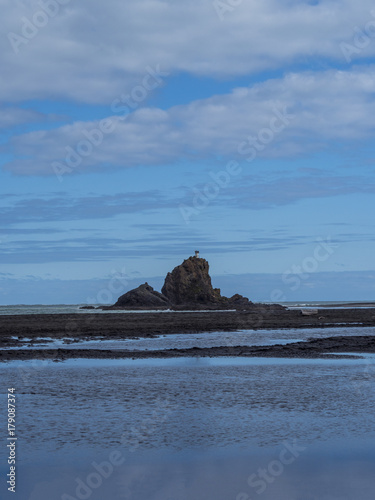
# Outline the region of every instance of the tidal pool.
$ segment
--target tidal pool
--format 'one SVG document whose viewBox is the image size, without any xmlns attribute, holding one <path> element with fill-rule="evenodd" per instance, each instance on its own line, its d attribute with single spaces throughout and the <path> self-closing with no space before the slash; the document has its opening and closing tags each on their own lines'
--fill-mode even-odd
<svg viewBox="0 0 375 500">
<path fill-rule="evenodd" d="M 246 500 L 258 498 L 270 500 L 372 500 L 375 483 L 375 427 L 374 358 L 369 356 L 361 359 L 321 359 L 317 360 L 237 358 L 204 359 L 194 358 L 143 360 L 69 360 L 63 363 L 43 362 L 13 362 L 0 365 L 1 392 L 0 397 L 1 413 L 5 419 L 6 388 L 15 386 L 17 402 L 17 493 L 12 497 L 24 500 L 121 499 L 152 500 Z M 1 451 L 1 498 L 6 498 L 6 452 L 4 444 Z"/>
</svg>

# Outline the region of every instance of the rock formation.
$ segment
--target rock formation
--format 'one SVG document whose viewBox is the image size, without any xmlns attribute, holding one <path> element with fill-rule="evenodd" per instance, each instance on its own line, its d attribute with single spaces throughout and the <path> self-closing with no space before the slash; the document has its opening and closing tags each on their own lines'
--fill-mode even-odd
<svg viewBox="0 0 375 500">
<path fill-rule="evenodd" d="M 209 272 L 209 263 L 204 259 L 199 257 L 197 251 L 195 256 L 184 260 L 182 264 L 174 268 L 173 271 L 167 274 L 161 293 L 154 290 L 151 286 L 146 283 L 126 293 L 120 297 L 114 306 L 105 307 L 105 309 L 113 308 L 128 309 L 174 309 L 178 310 L 191 309 L 248 309 L 255 305 L 245 297 L 237 294 L 230 298 L 225 297 L 221 295 L 220 289 L 213 288 Z"/>
<path fill-rule="evenodd" d="M 218 303 L 221 300 L 220 289 L 213 289 L 209 274 L 209 263 L 204 259 L 194 256 L 184 260 L 182 264 L 174 268 L 172 272 L 168 272 L 162 289 L 162 293 L 173 305 L 198 304 L 206 305 Z"/>
<path fill-rule="evenodd" d="M 155 291 L 147 282 L 134 289 L 129 291 L 120 297 L 116 303 L 113 307 L 128 309 L 164 309 L 169 308 L 170 304 L 167 298 L 160 293 Z"/>
</svg>

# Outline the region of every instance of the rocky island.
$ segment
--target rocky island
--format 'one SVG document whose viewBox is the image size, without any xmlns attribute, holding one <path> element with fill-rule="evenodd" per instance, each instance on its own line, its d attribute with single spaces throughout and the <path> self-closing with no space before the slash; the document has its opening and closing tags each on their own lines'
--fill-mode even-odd
<svg viewBox="0 0 375 500">
<path fill-rule="evenodd" d="M 196 251 L 194 256 L 189 257 L 167 274 L 161 292 L 155 291 L 147 282 L 121 296 L 113 306 L 101 307 L 105 310 L 117 309 L 132 310 L 167 310 L 248 310 L 255 309 L 259 306 L 240 294 L 236 294 L 229 298 L 222 295 L 219 288 L 213 288 L 209 271 L 209 264 L 207 260 L 199 257 L 200 252 Z M 285 309 L 279 305 L 262 305 L 262 307 L 272 309 L 276 308 Z"/>
</svg>

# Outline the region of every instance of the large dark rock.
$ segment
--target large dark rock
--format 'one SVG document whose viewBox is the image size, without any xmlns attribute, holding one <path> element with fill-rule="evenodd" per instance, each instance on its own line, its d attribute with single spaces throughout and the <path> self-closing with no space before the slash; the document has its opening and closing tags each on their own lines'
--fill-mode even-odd
<svg viewBox="0 0 375 500">
<path fill-rule="evenodd" d="M 159 292 L 155 291 L 147 282 L 134 289 L 129 291 L 120 297 L 116 303 L 113 307 L 116 307 L 130 309 L 167 309 L 170 305 L 168 299 Z"/>
<path fill-rule="evenodd" d="M 219 288 L 213 288 L 209 271 L 209 263 L 204 259 L 194 256 L 187 259 L 180 265 L 174 268 L 172 272 L 167 274 L 162 291 L 163 295 L 167 297 L 174 307 L 180 309 L 188 308 L 195 309 L 246 309 L 254 304 L 242 295 L 236 294 L 230 298 L 222 296 Z"/>
<path fill-rule="evenodd" d="M 167 274 L 162 290 L 162 294 L 174 305 L 197 304 L 207 305 L 219 302 L 221 297 L 220 290 L 212 287 L 211 279 L 209 275 L 209 265 L 206 260 L 198 257 L 191 257 L 184 260 L 182 264 L 174 268 L 173 271 Z"/>
</svg>

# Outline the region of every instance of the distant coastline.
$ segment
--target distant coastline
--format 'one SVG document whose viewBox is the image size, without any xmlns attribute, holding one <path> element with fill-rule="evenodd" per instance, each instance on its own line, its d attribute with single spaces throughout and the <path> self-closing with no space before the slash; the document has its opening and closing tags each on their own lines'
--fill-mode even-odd
<svg viewBox="0 0 375 500">
<path fill-rule="evenodd" d="M 135 311 L 129 310 L 101 310 L 107 304 L 89 304 L 80 303 L 76 304 L 26 304 L 4 305 L 0 305 L 0 316 L 5 315 L 43 314 L 86 314 L 94 312 L 98 314 L 136 313 L 143 313 L 147 314 L 148 311 L 142 310 Z M 375 301 L 308 301 L 300 300 L 302 301 L 281 302 L 280 304 L 288 308 L 295 309 L 299 309 L 311 307 L 320 309 L 321 308 L 327 309 L 338 308 L 368 308 L 375 307 Z M 99 309 L 90 310 L 80 309 L 85 306 L 99 307 Z M 161 312 L 172 312 L 166 310 Z M 151 310 L 148 312 L 156 312 Z M 203 309 L 201 312 L 205 312 Z"/>
</svg>

